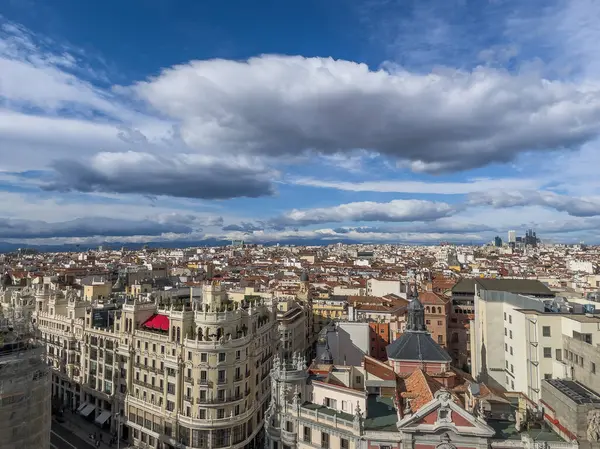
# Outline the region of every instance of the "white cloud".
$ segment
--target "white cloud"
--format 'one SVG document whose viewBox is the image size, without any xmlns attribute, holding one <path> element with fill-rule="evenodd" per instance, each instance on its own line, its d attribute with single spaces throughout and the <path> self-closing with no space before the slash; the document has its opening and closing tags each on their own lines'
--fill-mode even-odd
<svg viewBox="0 0 600 449">
<path fill-rule="evenodd" d="M 540 79 L 530 75 L 512 75 L 503 71 L 480 67 L 471 72 L 449 71 L 420 75 L 401 70 L 372 72 L 366 65 L 340 60 L 266 55 L 243 62 L 223 60 L 197 61 L 166 69 L 156 78 L 138 84 L 133 88 L 139 97 L 181 124 L 182 139 L 193 149 L 208 151 L 217 149 L 233 152 L 275 155 L 295 153 L 310 149 L 330 154 L 359 149 L 371 150 L 400 159 L 410 160 L 415 171 L 453 171 L 482 166 L 492 162 L 505 162 L 526 151 L 576 147 L 597 135 L 600 130 L 600 91 L 593 87 Z"/>
<path fill-rule="evenodd" d="M 600 197 L 592 198 L 577 198 L 546 191 L 521 191 L 491 190 L 486 192 L 479 192 L 471 194 L 468 201 L 469 206 L 490 206 L 496 208 L 502 208 L 531 206 L 535 205 L 549 207 L 561 212 L 565 212 L 572 216 L 583 217 L 600 216 Z"/>
<path fill-rule="evenodd" d="M 421 200 L 394 200 L 386 203 L 368 202 L 358 202 L 343 204 L 331 207 L 300 210 L 295 209 L 270 221 L 274 224 L 285 226 L 301 226 L 314 224 L 340 222 L 363 221 L 397 222 L 430 221 L 443 217 L 449 216 L 455 213 L 455 207 L 446 203 Z"/>
<path fill-rule="evenodd" d="M 541 179 L 527 178 L 523 179 L 511 178 L 485 178 L 470 180 L 463 182 L 436 182 L 414 181 L 397 181 L 393 180 L 356 182 L 340 181 L 329 181 L 312 178 L 298 178 L 291 180 L 292 184 L 307 186 L 359 192 L 373 192 L 438 194 L 442 195 L 451 194 L 462 194 L 503 188 L 522 189 L 531 189 L 539 187 L 546 182 Z"/>
</svg>

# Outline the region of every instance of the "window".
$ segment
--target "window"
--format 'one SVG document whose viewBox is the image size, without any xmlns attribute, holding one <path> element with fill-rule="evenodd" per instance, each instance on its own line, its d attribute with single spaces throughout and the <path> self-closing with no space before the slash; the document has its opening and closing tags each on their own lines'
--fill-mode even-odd
<svg viewBox="0 0 600 449">
<path fill-rule="evenodd" d="M 202 363 L 206 363 L 207 361 L 207 353 L 201 353 L 200 356 L 200 360 Z"/>
<path fill-rule="evenodd" d="M 511 329 L 509 332 L 509 338 L 512 339 L 513 338 L 513 334 Z"/>
<path fill-rule="evenodd" d="M 356 383 L 360 384 L 361 382 L 361 378 L 360 376 L 356 376 Z"/>
<path fill-rule="evenodd" d="M 507 328 L 504 328 L 504 333 L 506 337 L 507 335 Z"/>
<path fill-rule="evenodd" d="M 321 432 L 321 447 L 324 449 L 329 449 L 329 434 L 325 433 L 326 432 Z"/>
<path fill-rule="evenodd" d="M 590 362 L 590 370 L 592 374 L 595 374 L 596 372 L 596 364 L 594 362 Z"/>
<path fill-rule="evenodd" d="M 512 363 L 510 366 L 510 369 L 511 373 L 514 373 L 514 367 Z"/>
<path fill-rule="evenodd" d="M 555 356 L 557 361 L 562 361 L 562 353 L 561 349 L 556 349 L 555 352 Z"/>
<path fill-rule="evenodd" d="M 509 364 L 507 360 L 506 359 L 505 364 L 507 370 L 509 366 Z"/>
<path fill-rule="evenodd" d="M 217 412 L 217 419 L 223 419 L 225 416 L 225 410 L 223 409 L 218 409 Z"/>
<path fill-rule="evenodd" d="M 199 409 L 199 419 L 206 419 L 206 409 Z"/>
<path fill-rule="evenodd" d="M 426 324 L 429 325 L 431 324 L 431 320 L 426 320 Z"/>
<path fill-rule="evenodd" d="M 347 439 L 342 438 L 341 437 L 340 442 L 341 449 L 349 449 L 349 440 Z"/>
<path fill-rule="evenodd" d="M 542 333 L 543 337 L 550 337 L 551 335 L 551 330 L 550 326 L 543 326 L 542 329 Z"/>
<path fill-rule="evenodd" d="M 311 434 L 311 428 L 306 426 L 304 426 L 303 429 L 303 441 L 306 442 L 310 443 L 312 441 Z"/>
<path fill-rule="evenodd" d="M 337 407 L 337 401 L 334 399 L 329 398 L 325 398 L 324 400 L 324 404 L 326 407 L 336 409 Z"/>
<path fill-rule="evenodd" d="M 342 411 L 346 411 L 347 409 L 347 401 L 342 401 L 341 404 Z"/>
<path fill-rule="evenodd" d="M 548 347 L 544 347 L 543 350 L 544 358 L 551 358 L 552 356 L 552 348 Z"/>
<path fill-rule="evenodd" d="M 508 351 L 508 346 L 506 342 L 505 345 L 505 351 Z"/>
<path fill-rule="evenodd" d="M 222 352 L 218 354 L 218 361 L 220 362 L 224 362 L 226 359 L 226 354 Z"/>
<path fill-rule="evenodd" d="M 583 367 L 584 365 L 584 358 L 580 356 L 580 366 Z"/>
<path fill-rule="evenodd" d="M 552 374 L 550 373 L 545 373 L 544 375 L 544 379 L 547 380 L 553 379 L 552 378 Z"/>
<path fill-rule="evenodd" d="M 510 355 L 513 355 L 513 348 L 511 345 L 509 349 L 510 349 L 509 353 L 510 351 Z"/>
<path fill-rule="evenodd" d="M 439 320 L 438 320 L 437 324 L 439 325 L 437 326 L 442 326 L 443 325 L 443 321 Z"/>
<path fill-rule="evenodd" d="M 507 315 L 505 311 L 504 313 L 504 321 L 506 321 L 507 317 Z"/>
<path fill-rule="evenodd" d="M 438 344 L 443 344 L 443 337 L 442 335 L 438 335 L 437 340 L 438 340 Z"/>
<path fill-rule="evenodd" d="M 240 360 L 241 356 L 241 352 L 242 351 L 238 350 L 236 352 L 236 360 Z"/>
<path fill-rule="evenodd" d="M 187 356 L 187 360 L 190 361 L 192 360 L 192 352 L 188 351 Z"/>
<path fill-rule="evenodd" d="M 175 384 L 171 383 L 167 383 L 167 392 L 170 394 L 175 394 Z"/>
<path fill-rule="evenodd" d="M 514 381 L 511 381 L 511 388 L 514 392 Z"/>
</svg>

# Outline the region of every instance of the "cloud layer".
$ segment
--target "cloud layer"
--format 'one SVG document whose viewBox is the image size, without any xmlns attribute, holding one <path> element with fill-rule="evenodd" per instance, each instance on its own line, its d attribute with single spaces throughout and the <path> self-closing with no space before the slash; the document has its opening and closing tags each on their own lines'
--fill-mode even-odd
<svg viewBox="0 0 600 449">
<path fill-rule="evenodd" d="M 362 202 L 349 203 L 327 208 L 318 208 L 303 210 L 293 210 L 279 217 L 272 220 L 273 223 L 286 226 L 303 226 L 317 224 L 352 221 L 358 222 L 363 221 L 398 222 L 431 221 L 452 215 L 455 211 L 454 207 L 446 203 L 420 200 L 394 200 L 388 203 Z"/>
<path fill-rule="evenodd" d="M 514 75 L 504 71 L 481 67 L 469 72 L 449 70 L 423 75 L 392 67 L 372 72 L 366 65 L 335 59 L 264 55 L 244 62 L 225 60 L 196 61 L 166 69 L 157 78 L 137 83 L 132 89 L 139 98 L 181 124 L 181 136 L 188 146 L 199 151 L 223 150 L 238 154 L 255 154 L 277 156 L 313 150 L 327 154 L 366 149 L 409 162 L 412 170 L 427 172 L 458 171 L 511 160 L 521 152 L 575 148 L 596 136 L 600 130 L 600 91 L 593 86 L 546 80 L 530 75 Z"/>
<path fill-rule="evenodd" d="M 6 218 L 0 218 L 0 239 L 99 241 L 103 238 L 126 241 L 193 239 L 200 241 L 239 238 L 257 242 L 312 241 L 434 242 L 449 240 L 463 243 L 485 241 L 512 228 L 535 227 L 540 235 L 589 238 L 600 225 L 600 194 L 595 167 L 600 163 L 597 137 L 600 130 L 600 90 L 593 56 L 597 53 L 594 5 L 587 0 L 574 0 L 545 9 L 512 10 L 515 2 L 498 2 L 488 8 L 438 7 L 434 1 L 412 2 L 403 22 L 389 13 L 389 26 L 402 26 L 391 45 L 403 45 L 412 53 L 398 63 L 379 61 L 369 66 L 343 59 L 266 54 L 239 60 L 209 59 L 156 67 L 153 77 L 140 76 L 117 85 L 89 62 L 89 55 L 0 18 L 0 157 L 0 182 Z M 544 45 L 556 51 L 549 64 L 523 59 L 526 52 Z M 481 48 L 467 48 L 473 41 L 470 31 L 481 31 L 480 8 L 490 13 Z M 503 38 L 487 41 L 493 32 Z"/>
<path fill-rule="evenodd" d="M 496 208 L 505 208 L 531 206 L 535 205 L 547 207 L 578 217 L 591 217 L 600 215 L 600 198 L 578 198 L 562 195 L 547 191 L 509 191 L 497 190 L 495 191 L 479 192 L 470 195 L 468 203 L 471 206 L 490 206 Z"/>
<path fill-rule="evenodd" d="M 140 235 L 156 237 L 166 233 L 190 233 L 194 228 L 188 225 L 169 221 L 163 222 L 148 220 L 124 220 L 102 217 L 94 218 L 84 218 L 63 222 L 49 222 L 30 220 L 0 218 L 0 239 L 36 239 L 59 238 L 67 237 L 72 238 L 100 236 L 106 237 L 121 236 L 127 237 Z"/>
<path fill-rule="evenodd" d="M 146 153 L 129 152 L 125 153 L 100 153 L 85 162 L 74 160 L 62 160 L 53 164 L 57 176 L 55 180 L 45 186 L 46 189 L 67 191 L 125 193 L 206 199 L 228 199 L 238 197 L 254 198 L 273 194 L 274 189 L 271 181 L 275 179 L 277 173 L 262 166 L 256 158 L 232 157 L 223 158 L 185 154 L 179 154 L 168 157 L 163 157 Z"/>
</svg>

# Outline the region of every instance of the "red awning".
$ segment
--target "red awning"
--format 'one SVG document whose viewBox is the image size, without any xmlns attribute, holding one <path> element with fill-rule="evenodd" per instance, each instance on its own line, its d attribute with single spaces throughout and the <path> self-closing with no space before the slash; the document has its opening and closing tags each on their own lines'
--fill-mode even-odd
<svg viewBox="0 0 600 449">
<path fill-rule="evenodd" d="M 166 315 L 156 314 L 152 316 L 142 324 L 142 327 L 148 328 L 150 329 L 168 331 L 169 327 L 169 319 Z"/>
</svg>

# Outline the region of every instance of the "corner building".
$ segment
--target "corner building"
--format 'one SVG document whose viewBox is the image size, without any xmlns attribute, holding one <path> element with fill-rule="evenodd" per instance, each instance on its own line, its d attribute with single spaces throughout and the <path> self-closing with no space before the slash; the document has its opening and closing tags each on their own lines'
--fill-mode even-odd
<svg viewBox="0 0 600 449">
<path fill-rule="evenodd" d="M 201 300 L 177 301 L 164 304 L 136 302 L 124 305 L 121 318 L 120 370 L 127 386 L 122 430 L 136 447 L 196 449 L 194 448 L 250 448 L 263 446 L 262 426 L 270 395 L 270 373 L 273 355 L 277 349 L 278 334 L 275 307 L 261 298 L 238 302 L 228 300 L 218 281 L 203 286 Z"/>
</svg>

